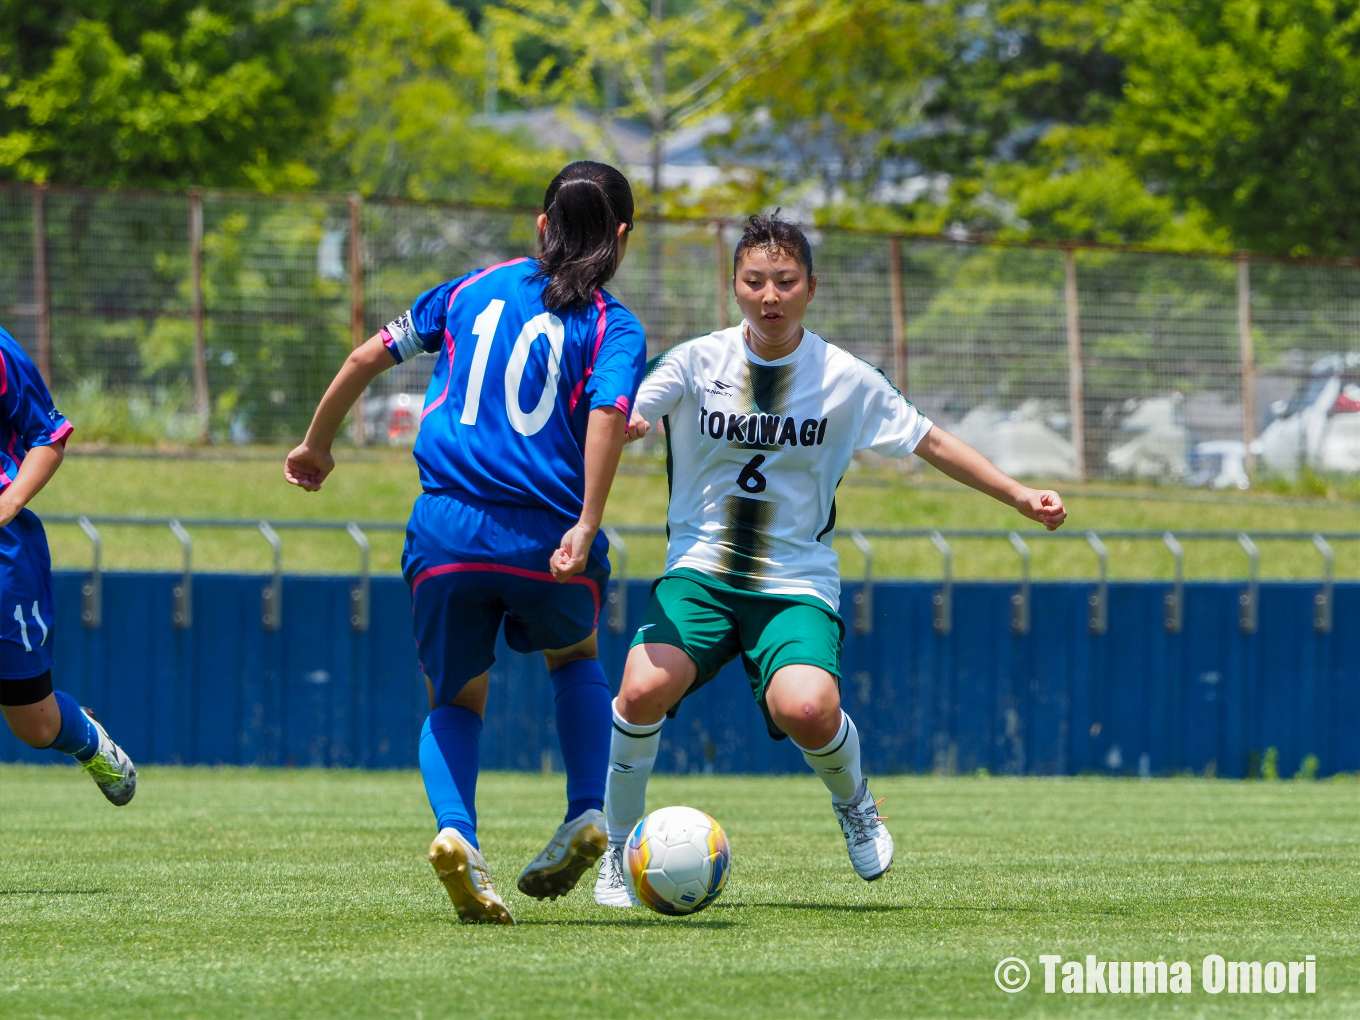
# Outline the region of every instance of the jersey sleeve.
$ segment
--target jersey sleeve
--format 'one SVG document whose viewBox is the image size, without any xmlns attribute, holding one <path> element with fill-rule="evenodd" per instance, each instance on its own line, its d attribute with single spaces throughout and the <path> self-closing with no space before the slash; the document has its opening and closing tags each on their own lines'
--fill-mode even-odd
<svg viewBox="0 0 1360 1020">
<path fill-rule="evenodd" d="M 865 394 L 865 415 L 855 446 L 856 450 L 870 450 L 888 457 L 904 458 L 910 455 L 932 427 L 932 423 L 888 381 L 881 371 L 863 363 L 863 386 Z"/>
<path fill-rule="evenodd" d="M 398 365 L 422 353 L 435 353 L 441 349 L 451 297 L 462 283 L 473 274 L 442 284 L 420 295 L 409 310 L 385 326 L 380 332 L 384 344 Z"/>
<path fill-rule="evenodd" d="M 644 331 L 638 320 L 619 305 L 600 305 L 597 321 L 598 344 L 591 373 L 584 386 L 590 410 L 605 407 L 615 407 L 627 417 L 634 404 L 646 363 L 646 343 Z"/>
<path fill-rule="evenodd" d="M 56 407 L 49 391 L 35 365 L 17 344 L 0 344 L 0 412 L 28 449 L 64 441 L 74 428 Z"/>
<path fill-rule="evenodd" d="M 686 392 L 688 372 L 688 364 L 683 345 L 664 352 L 646 365 L 646 371 L 638 391 L 636 409 L 643 419 L 654 424 L 662 417 L 675 411 Z"/>
</svg>

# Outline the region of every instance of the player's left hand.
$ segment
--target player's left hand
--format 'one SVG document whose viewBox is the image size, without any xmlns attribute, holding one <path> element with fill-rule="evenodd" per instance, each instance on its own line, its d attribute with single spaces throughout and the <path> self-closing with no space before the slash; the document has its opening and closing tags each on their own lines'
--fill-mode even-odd
<svg viewBox="0 0 1360 1020">
<path fill-rule="evenodd" d="M 1026 489 L 1016 500 L 1016 507 L 1023 515 L 1044 525 L 1048 531 L 1053 531 L 1060 527 L 1067 516 L 1067 512 L 1058 493 L 1051 490 Z"/>
<path fill-rule="evenodd" d="M 563 582 L 584 570 L 597 529 L 586 527 L 579 522 L 563 535 L 559 547 L 550 557 L 550 569 L 555 581 Z"/>
<path fill-rule="evenodd" d="M 23 508 L 23 504 L 0 497 L 0 528 L 8 526 Z"/>
</svg>

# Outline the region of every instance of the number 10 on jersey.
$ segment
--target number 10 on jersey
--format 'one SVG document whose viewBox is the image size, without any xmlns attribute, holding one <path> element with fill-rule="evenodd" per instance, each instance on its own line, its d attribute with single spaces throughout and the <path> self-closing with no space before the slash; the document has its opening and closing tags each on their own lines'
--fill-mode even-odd
<svg viewBox="0 0 1360 1020">
<path fill-rule="evenodd" d="M 509 355 L 504 378 L 505 411 L 510 424 L 519 434 L 529 437 L 540 431 L 550 418 L 556 401 L 565 336 L 563 322 L 551 312 L 543 312 L 524 323 Z M 475 427 L 478 418 L 485 375 L 495 336 L 505 305 L 503 300 L 493 299 L 475 319 L 472 331 L 476 341 L 460 423 Z M 533 343 L 541 336 L 546 337 L 549 347 L 546 376 L 542 392 L 532 410 L 525 412 L 520 405 L 520 388 Z"/>
</svg>

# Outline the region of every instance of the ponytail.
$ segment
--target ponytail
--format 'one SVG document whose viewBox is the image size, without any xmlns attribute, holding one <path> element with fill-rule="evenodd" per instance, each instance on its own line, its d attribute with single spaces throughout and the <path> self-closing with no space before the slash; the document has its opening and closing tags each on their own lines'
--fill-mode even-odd
<svg viewBox="0 0 1360 1020">
<path fill-rule="evenodd" d="M 609 165 L 588 161 L 570 163 L 552 180 L 545 194 L 544 211 L 547 217 L 535 279 L 547 280 L 543 298 L 545 306 L 552 311 L 583 308 L 614 274 L 619 262 L 618 226 L 623 222 L 631 231 L 634 209 L 631 187 L 622 173 Z"/>
</svg>

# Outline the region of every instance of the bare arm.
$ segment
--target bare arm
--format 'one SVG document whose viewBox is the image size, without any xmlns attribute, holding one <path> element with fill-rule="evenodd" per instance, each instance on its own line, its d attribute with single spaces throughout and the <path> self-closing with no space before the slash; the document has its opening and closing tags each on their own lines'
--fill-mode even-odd
<svg viewBox="0 0 1360 1020">
<path fill-rule="evenodd" d="M 285 466 L 286 480 L 309 491 L 317 491 L 334 467 L 331 447 L 346 415 L 371 381 L 397 363 L 378 334 L 350 353 L 321 400 L 303 442 L 288 455 Z"/>
<path fill-rule="evenodd" d="M 1042 524 L 1051 531 L 1061 526 L 1067 514 L 1057 491 L 1033 489 L 1006 475 L 976 450 L 937 426 L 933 426 L 915 449 L 916 454 L 946 475 L 1015 508 L 1023 515 Z"/>
<path fill-rule="evenodd" d="M 584 455 L 585 471 L 583 509 L 577 524 L 564 534 L 559 548 L 551 557 L 551 570 L 556 580 L 563 581 L 584 569 L 591 545 L 601 524 L 604 508 L 615 476 L 626 434 L 626 423 L 622 412 L 613 407 L 602 407 L 591 410 L 588 421 Z"/>
<path fill-rule="evenodd" d="M 65 440 L 48 445 L 36 446 L 29 450 L 18 470 L 15 478 L 0 496 L 0 527 L 7 526 L 27 504 L 52 478 L 64 459 Z"/>
</svg>

